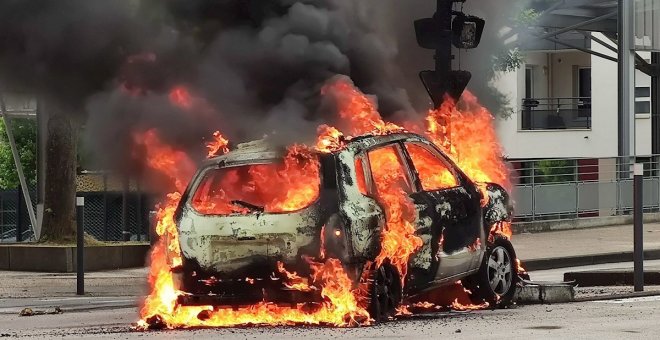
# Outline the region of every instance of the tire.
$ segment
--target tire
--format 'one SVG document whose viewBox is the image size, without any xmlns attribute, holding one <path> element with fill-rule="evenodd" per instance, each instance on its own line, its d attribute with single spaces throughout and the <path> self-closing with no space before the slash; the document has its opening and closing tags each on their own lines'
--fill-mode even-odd
<svg viewBox="0 0 660 340">
<path fill-rule="evenodd" d="M 372 282 L 369 289 L 370 299 L 368 311 L 372 319 L 377 323 L 385 321 L 390 317 L 395 315 L 396 309 L 402 301 L 402 290 L 400 276 L 396 268 L 389 263 L 384 263 L 378 268 L 373 270 L 370 275 Z"/>
<path fill-rule="evenodd" d="M 489 243 L 485 254 L 478 272 L 467 278 L 464 281 L 465 288 L 471 291 L 471 298 L 474 304 L 479 304 L 487 301 L 492 308 L 506 308 L 512 304 L 519 279 L 518 275 L 515 251 L 510 241 L 503 237 L 496 237 L 493 243 Z"/>
</svg>

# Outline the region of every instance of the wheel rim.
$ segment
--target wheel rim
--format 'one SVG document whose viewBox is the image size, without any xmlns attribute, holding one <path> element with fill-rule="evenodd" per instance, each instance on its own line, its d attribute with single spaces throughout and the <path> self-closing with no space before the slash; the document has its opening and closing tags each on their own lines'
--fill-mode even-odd
<svg viewBox="0 0 660 340">
<path fill-rule="evenodd" d="M 387 318 L 392 311 L 397 307 L 400 299 L 400 292 L 396 292 L 399 286 L 397 275 L 387 266 L 382 266 L 376 270 L 374 280 L 372 287 L 372 295 L 374 298 L 372 301 L 372 310 L 375 314 L 374 317 L 379 321 Z"/>
<path fill-rule="evenodd" d="M 493 292 L 499 295 L 505 295 L 511 287 L 513 279 L 512 261 L 509 253 L 507 249 L 501 246 L 497 246 L 491 253 L 488 260 L 488 279 Z"/>
</svg>

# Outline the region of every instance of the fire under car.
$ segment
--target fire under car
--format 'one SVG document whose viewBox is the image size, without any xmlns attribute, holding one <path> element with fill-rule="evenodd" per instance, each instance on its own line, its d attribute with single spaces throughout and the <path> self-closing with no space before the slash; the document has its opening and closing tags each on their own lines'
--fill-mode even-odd
<svg viewBox="0 0 660 340">
<path fill-rule="evenodd" d="M 297 159 L 294 168 L 287 161 L 286 151 L 273 150 L 264 142 L 247 143 L 224 155 L 209 160 L 201 166 L 183 195 L 175 215 L 183 264 L 173 270 L 180 290 L 186 292 L 178 298 L 181 305 L 207 305 L 239 308 L 264 301 L 293 306 L 323 301 L 319 290 L 301 290 L 288 284 L 282 268 L 302 279 L 311 276 L 309 261 L 323 257 L 338 259 L 356 287 L 367 282 L 367 308 L 373 318 L 379 320 L 392 314 L 397 306 L 406 299 L 461 281 L 470 292 L 475 303 L 488 302 L 491 307 L 503 307 L 511 304 L 518 280 L 515 251 L 507 238 L 490 234 L 491 226 L 511 220 L 511 208 L 508 194 L 500 185 L 489 183 L 478 185 L 469 179 L 439 148 L 422 136 L 410 133 L 394 133 L 389 135 L 355 137 L 337 150 L 326 153 L 316 152 L 304 159 Z M 380 253 L 388 216 L 381 186 L 376 179 L 385 176 L 395 183 L 414 209 L 414 234 L 421 242 L 408 261 L 405 276 L 389 261 L 375 261 Z M 292 204 L 292 195 L 306 196 Z"/>
</svg>

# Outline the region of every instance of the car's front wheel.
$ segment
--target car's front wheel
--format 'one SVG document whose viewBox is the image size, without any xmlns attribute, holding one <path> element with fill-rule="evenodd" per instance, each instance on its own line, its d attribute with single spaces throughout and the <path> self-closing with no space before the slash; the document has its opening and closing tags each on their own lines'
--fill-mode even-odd
<svg viewBox="0 0 660 340">
<path fill-rule="evenodd" d="M 464 284 L 467 289 L 471 291 L 471 298 L 476 303 L 488 302 L 490 306 L 497 308 L 503 308 L 512 304 L 519 279 L 517 269 L 517 258 L 513 247 L 510 241 L 503 237 L 496 237 L 493 243 L 489 243 L 480 268 L 478 272 L 464 280 Z"/>
</svg>

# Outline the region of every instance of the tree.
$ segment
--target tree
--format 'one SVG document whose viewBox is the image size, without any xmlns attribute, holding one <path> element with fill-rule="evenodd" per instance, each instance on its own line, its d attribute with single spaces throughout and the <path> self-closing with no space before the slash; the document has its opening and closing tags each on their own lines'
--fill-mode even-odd
<svg viewBox="0 0 660 340">
<path fill-rule="evenodd" d="M 74 241 L 76 234 L 76 217 L 75 210 L 76 184 L 75 180 L 77 165 L 77 141 L 78 132 L 76 121 L 59 107 L 51 106 L 47 126 L 46 150 L 45 154 L 46 168 L 45 178 L 47 182 L 44 194 L 44 211 L 42 224 L 43 226 L 41 240 L 46 241 L 57 241 L 61 242 Z"/>
<path fill-rule="evenodd" d="M 36 186 L 36 167 L 37 163 L 36 156 L 37 152 L 36 139 L 36 121 L 32 119 L 19 118 L 11 120 L 12 130 L 25 176 L 29 186 Z M 0 190 L 16 189 L 19 185 L 18 173 L 16 169 L 4 124 L 4 121 L 0 120 Z"/>
</svg>

